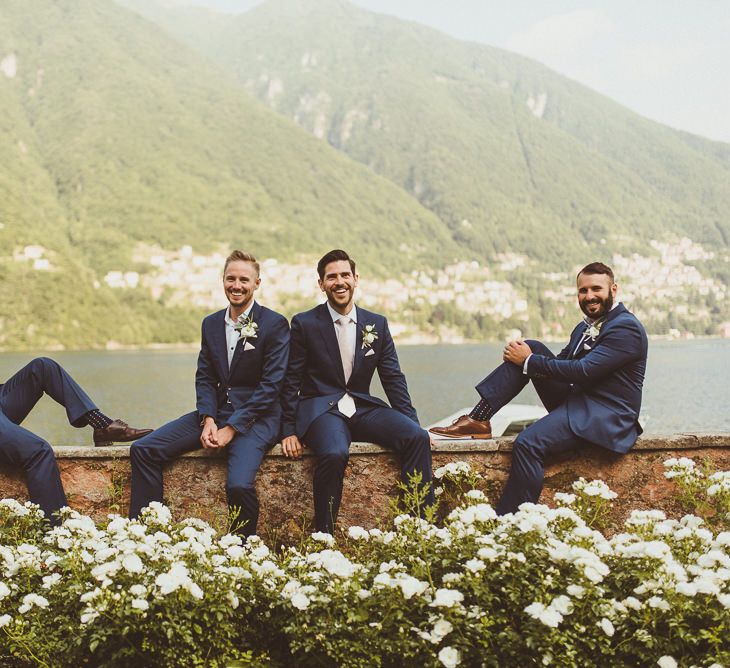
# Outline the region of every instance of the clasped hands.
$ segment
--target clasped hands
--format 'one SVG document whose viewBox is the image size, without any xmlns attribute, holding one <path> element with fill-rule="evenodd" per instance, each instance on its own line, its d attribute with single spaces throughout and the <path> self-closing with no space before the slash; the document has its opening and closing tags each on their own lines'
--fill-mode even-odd
<svg viewBox="0 0 730 668">
<path fill-rule="evenodd" d="M 532 350 L 526 342 L 522 340 L 516 340 L 514 341 L 510 341 L 503 350 L 503 360 L 506 362 L 510 362 L 522 367 L 529 354 L 532 354 Z"/>
<path fill-rule="evenodd" d="M 200 439 L 203 448 L 208 449 L 216 449 L 226 447 L 236 434 L 236 430 L 232 427 L 228 425 L 218 428 L 213 417 L 206 417 Z"/>
</svg>

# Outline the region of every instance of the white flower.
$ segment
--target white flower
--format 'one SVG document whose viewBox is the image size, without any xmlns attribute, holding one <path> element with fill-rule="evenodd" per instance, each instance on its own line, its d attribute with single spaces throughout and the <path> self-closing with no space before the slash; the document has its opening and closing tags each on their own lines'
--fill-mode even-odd
<svg viewBox="0 0 730 668">
<path fill-rule="evenodd" d="M 555 598 L 548 607 L 558 612 L 562 615 L 569 614 L 573 609 L 573 603 L 569 597 L 562 595 Z"/>
<path fill-rule="evenodd" d="M 405 574 L 400 574 L 394 579 L 400 588 L 405 599 L 409 599 L 416 595 L 423 594 L 429 586 L 427 582 L 423 582 L 412 576 Z"/>
<path fill-rule="evenodd" d="M 140 584 L 133 584 L 129 589 L 130 593 L 134 596 L 138 598 L 142 597 L 146 595 L 147 591 L 146 587 Z"/>
<path fill-rule="evenodd" d="M 485 563 L 478 559 L 470 559 L 464 564 L 465 568 L 473 573 L 477 573 L 485 568 Z"/>
<path fill-rule="evenodd" d="M 10 594 L 11 590 L 10 589 L 4 582 L 0 581 L 0 600 L 1 600 Z"/>
<path fill-rule="evenodd" d="M 439 618 L 434 625 L 431 635 L 432 642 L 437 643 L 447 635 L 453 630 L 453 626 L 447 619 Z"/>
<path fill-rule="evenodd" d="M 461 658 L 458 650 L 449 646 L 441 649 L 438 655 L 438 659 L 445 668 L 454 668 L 461 663 Z"/>
<path fill-rule="evenodd" d="M 366 541 L 369 540 L 370 536 L 369 532 L 363 528 L 359 526 L 352 526 L 348 528 L 348 535 L 351 539 L 356 540 L 362 540 Z"/>
<path fill-rule="evenodd" d="M 257 336 L 258 324 L 251 319 L 250 315 L 242 314 L 238 316 L 237 321 L 234 325 L 234 330 L 239 331 L 239 339 L 256 338 Z"/>
<path fill-rule="evenodd" d="M 50 588 L 62 579 L 61 573 L 55 573 L 50 575 L 42 577 L 42 588 L 46 589 Z M 3 599 L 2 583 L 0 583 L 0 599 Z"/>
<path fill-rule="evenodd" d="M 604 481 L 600 480 L 593 480 L 589 482 L 581 477 L 571 485 L 576 492 L 582 493 L 591 497 L 598 497 L 607 500 L 615 499 L 618 495 L 610 489 Z"/>
<path fill-rule="evenodd" d="M 579 599 L 582 598 L 585 592 L 585 588 L 581 586 L 572 584 L 565 589 L 569 595 Z"/>
<path fill-rule="evenodd" d="M 136 554 L 128 554 L 123 557 L 121 564 L 126 571 L 130 573 L 142 573 L 144 570 L 144 565 L 140 557 Z"/>
<path fill-rule="evenodd" d="M 460 603 L 463 601 L 464 597 L 462 593 L 458 591 L 444 588 L 440 588 L 436 590 L 434 598 L 430 605 L 432 607 L 451 607 Z"/>
<path fill-rule="evenodd" d="M 524 611 L 533 618 L 538 620 L 545 625 L 556 629 L 563 619 L 563 615 L 556 610 L 550 607 L 545 607 L 541 602 L 535 602 L 525 608 Z"/>
<path fill-rule="evenodd" d="M 34 593 L 30 593 L 22 598 L 22 604 L 19 608 L 19 613 L 24 614 L 34 606 L 42 608 L 48 607 L 49 603 L 47 599 Z"/>
<path fill-rule="evenodd" d="M 8 614 L 2 614 L 4 615 L 0 615 L 0 628 L 4 627 L 12 621 L 12 617 Z"/>
<path fill-rule="evenodd" d="M 657 664 L 662 668 L 677 668 L 678 665 L 676 660 L 672 657 L 668 655 L 664 655 L 657 660 Z"/>
<path fill-rule="evenodd" d="M 335 543 L 335 539 L 331 534 L 324 532 L 314 532 L 311 534 L 311 538 L 316 541 L 321 542 L 329 546 L 333 546 Z"/>
<path fill-rule="evenodd" d="M 474 500 L 484 501 L 486 498 L 485 494 L 480 490 L 476 489 L 472 489 L 465 493 L 465 497 Z"/>
<path fill-rule="evenodd" d="M 375 328 L 375 324 L 367 324 L 362 331 L 362 348 L 364 349 L 368 347 L 371 347 L 374 341 L 378 339 L 378 334 Z"/>
<path fill-rule="evenodd" d="M 600 620 L 600 625 L 603 631 L 608 637 L 612 637 L 615 632 L 614 626 L 610 620 L 604 617 Z"/>
<path fill-rule="evenodd" d="M 310 598 L 301 592 L 297 592 L 290 598 L 291 605 L 300 610 L 304 610 L 308 608 L 310 604 Z"/>
<path fill-rule="evenodd" d="M 131 600 L 131 607 L 138 610 L 145 611 L 149 608 L 149 603 L 144 599 L 136 598 Z"/>
<path fill-rule="evenodd" d="M 565 506 L 569 506 L 573 504 L 576 499 L 576 495 L 574 494 L 559 492 L 554 493 L 554 500 L 555 502 Z"/>
</svg>

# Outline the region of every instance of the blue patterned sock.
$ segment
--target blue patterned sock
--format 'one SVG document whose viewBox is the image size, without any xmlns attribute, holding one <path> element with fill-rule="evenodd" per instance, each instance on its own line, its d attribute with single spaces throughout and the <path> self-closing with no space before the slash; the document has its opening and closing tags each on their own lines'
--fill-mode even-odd
<svg viewBox="0 0 730 668">
<path fill-rule="evenodd" d="M 85 416 L 89 425 L 96 429 L 103 429 L 109 426 L 114 421 L 96 408 L 95 410 L 88 411 Z"/>
<path fill-rule="evenodd" d="M 469 415 L 471 419 L 479 421 L 485 421 L 491 418 L 494 414 L 494 412 L 487 401 L 482 398 L 474 408 Z"/>
</svg>

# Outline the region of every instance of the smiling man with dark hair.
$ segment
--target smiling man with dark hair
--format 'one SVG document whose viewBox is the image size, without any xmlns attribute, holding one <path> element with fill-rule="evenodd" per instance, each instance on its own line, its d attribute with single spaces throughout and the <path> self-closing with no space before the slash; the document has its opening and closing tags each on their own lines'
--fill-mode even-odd
<svg viewBox="0 0 730 668">
<path fill-rule="evenodd" d="M 282 394 L 282 450 L 286 456 L 300 457 L 303 443 L 314 451 L 316 458 L 314 476 L 315 524 L 318 531 L 333 532 L 341 499 L 344 471 L 348 460 L 350 443 L 354 439 L 374 442 L 395 451 L 400 456 L 402 481 L 407 482 L 412 474 L 419 473 L 423 484 L 427 486 L 426 503 L 433 503 L 430 439 L 426 431 L 420 428 L 385 317 L 355 306 L 354 293 L 359 281 L 355 263 L 345 251 L 337 249 L 323 255 L 317 266 L 320 288 L 327 298 L 325 303 L 292 319 L 290 360 Z M 376 369 L 391 406 L 370 393 L 370 384 Z"/>
<path fill-rule="evenodd" d="M 482 398 L 470 414 L 461 416 L 451 426 L 431 428 L 431 432 L 445 438 L 491 438 L 490 418 L 517 395 L 531 379 L 549 414 L 521 432 L 514 442 L 510 475 L 496 511 L 501 514 L 516 511 L 522 502 L 537 502 L 542 489 L 545 456 L 593 444 L 624 454 L 632 447 L 642 430 L 638 422 L 646 364 L 648 342 L 643 326 L 622 304 L 614 302 L 618 290 L 611 268 L 602 263 L 594 262 L 584 267 L 576 276 L 578 304 L 585 317 L 575 328 L 566 347 L 556 356 L 541 341 L 510 341 L 503 351 L 503 363 L 475 387 Z"/>
</svg>

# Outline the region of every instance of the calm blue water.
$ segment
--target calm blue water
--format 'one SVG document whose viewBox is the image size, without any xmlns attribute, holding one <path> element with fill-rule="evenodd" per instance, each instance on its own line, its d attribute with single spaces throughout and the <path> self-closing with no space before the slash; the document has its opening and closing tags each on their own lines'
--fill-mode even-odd
<svg viewBox="0 0 730 668">
<path fill-rule="evenodd" d="M 116 351 L 112 352 L 67 352 L 50 354 L 75 377 L 103 410 L 113 417 L 121 417 L 137 427 L 156 427 L 193 409 L 195 400 L 194 381 L 197 351 Z M 730 432 L 730 340 L 698 340 L 675 342 L 651 342 L 641 418 L 647 433 L 700 432 Z M 401 346 L 399 356 L 422 424 L 428 424 L 476 402 L 475 384 L 501 361 L 502 344 L 471 345 Z M 73 429 L 66 422 L 65 411 L 46 396 L 22 425 L 57 445 L 91 445 L 91 429 Z M 4 380 L 35 356 L 31 353 L 1 353 L 0 358 L 0 380 Z M 537 396 L 529 385 L 517 400 L 521 403 L 540 404 Z"/>
</svg>

